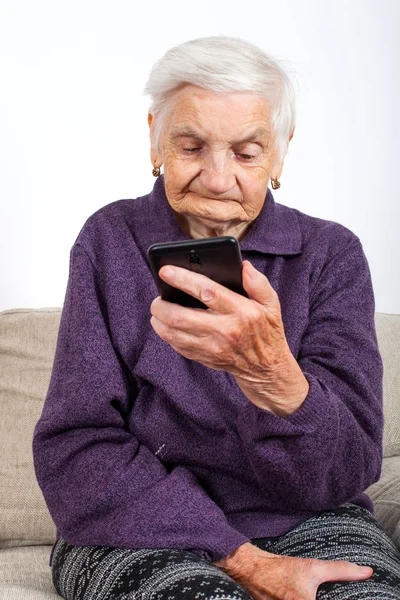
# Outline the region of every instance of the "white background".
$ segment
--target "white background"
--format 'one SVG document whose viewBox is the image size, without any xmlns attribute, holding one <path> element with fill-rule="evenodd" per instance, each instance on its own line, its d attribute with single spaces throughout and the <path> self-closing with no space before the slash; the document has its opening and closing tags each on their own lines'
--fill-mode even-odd
<svg viewBox="0 0 400 600">
<path fill-rule="evenodd" d="M 398 164 L 399 156 L 399 95 L 400 81 L 399 48 L 400 2 L 396 0 L 313 0 L 193 1 L 155 0 L 145 3 L 123 0 L 71 0 L 63 2 L 56 0 L 3 0 L 0 9 L 0 196 L 1 284 L 0 309 L 62 306 L 68 277 L 69 251 L 86 219 L 100 207 L 121 198 L 132 198 L 150 192 L 154 183 L 151 171 L 147 118 L 148 99 L 142 92 L 152 65 L 173 45 L 198 37 L 220 34 L 241 37 L 260 46 L 266 52 L 283 61 L 293 75 L 297 93 L 297 127 L 286 158 L 280 189 L 273 192 L 275 200 L 306 213 L 345 224 L 360 237 L 371 268 L 377 311 L 400 313 L 400 278 Z"/>
</svg>

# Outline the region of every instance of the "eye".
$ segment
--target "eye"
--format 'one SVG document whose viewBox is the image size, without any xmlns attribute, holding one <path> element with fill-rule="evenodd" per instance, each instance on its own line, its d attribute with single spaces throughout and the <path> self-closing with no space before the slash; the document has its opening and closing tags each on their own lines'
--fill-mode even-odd
<svg viewBox="0 0 400 600">
<path fill-rule="evenodd" d="M 185 151 L 183 152 L 194 153 L 197 151 L 202 149 L 200 148 L 197 147 L 193 148 L 186 148 L 182 149 Z"/>
<path fill-rule="evenodd" d="M 245 154 L 238 154 L 238 156 L 239 156 L 244 160 L 250 160 L 256 158 L 256 157 L 251 155 Z"/>
</svg>

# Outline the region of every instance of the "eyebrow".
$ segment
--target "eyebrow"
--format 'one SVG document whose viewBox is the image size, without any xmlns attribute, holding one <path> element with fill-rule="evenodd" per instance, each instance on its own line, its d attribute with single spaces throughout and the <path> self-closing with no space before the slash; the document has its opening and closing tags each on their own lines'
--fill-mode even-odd
<svg viewBox="0 0 400 600">
<path fill-rule="evenodd" d="M 267 140 L 268 134 L 266 130 L 262 127 L 258 127 L 258 128 L 251 132 L 243 139 L 231 140 L 228 142 L 232 145 L 238 145 L 260 140 Z M 197 141 L 203 141 L 200 135 L 193 130 L 189 127 L 185 126 L 181 126 L 175 128 L 172 132 L 171 139 L 176 139 L 182 137 L 189 137 L 194 139 Z"/>
</svg>

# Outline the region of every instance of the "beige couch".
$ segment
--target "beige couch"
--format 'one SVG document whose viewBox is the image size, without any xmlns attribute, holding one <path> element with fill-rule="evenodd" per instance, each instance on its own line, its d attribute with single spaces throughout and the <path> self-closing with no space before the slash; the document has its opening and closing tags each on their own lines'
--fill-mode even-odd
<svg viewBox="0 0 400 600">
<path fill-rule="evenodd" d="M 34 473 L 31 444 L 34 426 L 39 418 L 49 382 L 61 312 L 61 308 L 45 308 L 41 309 L 16 309 L 0 312 L 0 568 L 0 600 L 46 600 L 60 598 L 53 589 L 49 564 L 50 550 L 55 539 L 56 529 L 48 512 Z M 383 469 L 381 479 L 367 490 L 374 502 L 376 517 L 395 542 L 400 548 L 400 316 L 376 313 L 376 322 L 379 344 L 384 362 L 384 408 L 385 416 Z"/>
</svg>

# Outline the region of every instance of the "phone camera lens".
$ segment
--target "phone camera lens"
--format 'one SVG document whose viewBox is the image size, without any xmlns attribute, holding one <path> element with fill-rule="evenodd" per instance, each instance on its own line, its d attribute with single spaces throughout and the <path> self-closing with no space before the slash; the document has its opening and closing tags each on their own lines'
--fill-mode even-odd
<svg viewBox="0 0 400 600">
<path fill-rule="evenodd" d="M 189 258 L 189 262 L 193 264 L 201 264 L 200 255 L 193 250 L 191 250 Z"/>
</svg>

